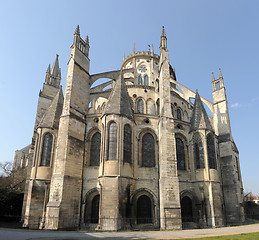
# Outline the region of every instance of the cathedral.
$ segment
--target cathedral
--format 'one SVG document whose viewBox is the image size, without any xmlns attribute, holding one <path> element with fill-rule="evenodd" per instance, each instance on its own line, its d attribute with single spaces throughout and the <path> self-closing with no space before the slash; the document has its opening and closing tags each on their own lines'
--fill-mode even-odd
<svg viewBox="0 0 259 240">
<path fill-rule="evenodd" d="M 212 73 L 212 89 L 213 103 L 180 83 L 176 77 L 175 71 L 169 62 L 167 40 L 164 27 L 160 38 L 160 53 L 155 55 L 153 48 L 148 51 L 135 51 L 135 45 L 132 53 L 123 59 L 123 63 L 119 70 L 90 74 L 89 43 L 88 35 L 85 40 L 80 35 L 79 25 L 77 26 L 70 52 L 64 96 L 60 83 L 61 73 L 57 54 L 53 67 L 48 67 L 42 89 L 39 94 L 38 104 L 32 140 L 28 155 L 28 169 L 22 215 L 23 226 L 33 229 L 81 229 L 107 231 L 151 229 L 172 230 L 191 228 L 211 228 L 229 225 L 238 225 L 244 221 L 243 204 L 243 190 L 239 162 L 239 153 L 232 136 L 226 91 L 221 70 L 217 79 Z M 211 112 L 212 116 L 207 115 L 205 104 Z"/>
</svg>

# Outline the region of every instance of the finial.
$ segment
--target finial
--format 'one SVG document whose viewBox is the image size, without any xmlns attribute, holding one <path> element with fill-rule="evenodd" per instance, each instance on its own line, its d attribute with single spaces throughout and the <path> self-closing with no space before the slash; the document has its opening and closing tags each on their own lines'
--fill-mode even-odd
<svg viewBox="0 0 259 240">
<path fill-rule="evenodd" d="M 135 53 L 135 42 L 134 44 L 133 53 Z"/>
<path fill-rule="evenodd" d="M 215 79 L 214 77 L 214 73 L 212 71 L 212 81 L 216 80 Z"/>
<path fill-rule="evenodd" d="M 47 73 L 50 73 L 50 67 L 51 67 L 49 63 L 47 70 Z"/>
<path fill-rule="evenodd" d="M 79 25 L 77 25 L 75 32 L 76 35 L 80 35 L 80 32 Z"/>
<path fill-rule="evenodd" d="M 123 53 L 123 63 L 125 59 L 125 53 Z"/>
<path fill-rule="evenodd" d="M 57 53 L 56 55 L 56 59 L 58 59 L 59 55 Z"/>
<path fill-rule="evenodd" d="M 219 68 L 219 78 L 223 78 L 221 71 L 221 68 Z"/>
<path fill-rule="evenodd" d="M 198 94 L 198 89 L 196 89 L 196 94 Z"/>
<path fill-rule="evenodd" d="M 87 34 L 85 41 L 85 43 L 89 45 L 89 38 Z"/>
<path fill-rule="evenodd" d="M 154 52 L 153 43 L 152 46 L 152 50 L 151 51 L 153 55 Z"/>
<path fill-rule="evenodd" d="M 162 26 L 162 35 L 160 36 L 166 36 L 164 26 Z"/>
</svg>

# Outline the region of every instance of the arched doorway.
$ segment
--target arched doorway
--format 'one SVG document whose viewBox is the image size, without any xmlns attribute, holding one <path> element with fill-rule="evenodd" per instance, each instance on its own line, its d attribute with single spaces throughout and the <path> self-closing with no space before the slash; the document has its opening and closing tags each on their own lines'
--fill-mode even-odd
<svg viewBox="0 0 259 240">
<path fill-rule="evenodd" d="M 93 199 L 92 201 L 91 214 L 91 223 L 98 223 L 99 217 L 99 205 L 100 195 L 96 195 Z"/>
<path fill-rule="evenodd" d="M 137 224 L 146 224 L 151 223 L 153 222 L 152 215 L 152 205 L 151 200 L 148 196 L 144 195 L 143 195 L 139 197 L 137 201 Z"/>
<path fill-rule="evenodd" d="M 193 222 L 193 215 L 192 200 L 187 196 L 186 196 L 182 198 L 181 203 L 181 210 L 182 222 Z"/>
</svg>

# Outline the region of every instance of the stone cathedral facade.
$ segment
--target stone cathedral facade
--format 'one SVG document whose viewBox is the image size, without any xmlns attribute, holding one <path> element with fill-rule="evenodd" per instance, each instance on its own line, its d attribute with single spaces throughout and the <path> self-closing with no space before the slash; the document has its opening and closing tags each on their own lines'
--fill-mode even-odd
<svg viewBox="0 0 259 240">
<path fill-rule="evenodd" d="M 23 209 L 23 226 L 35 229 L 73 229 L 77 228 L 114 231 L 125 229 L 156 229 L 167 230 L 189 228 L 213 227 L 240 224 L 243 220 L 243 191 L 239 163 L 239 154 L 231 133 L 227 97 L 221 70 L 217 79 L 212 76 L 213 103 L 183 85 L 176 78 L 175 71 L 169 63 L 166 33 L 163 27 L 160 43 L 160 55 L 155 54 L 153 50 L 136 52 L 134 47 L 133 53 L 124 58 L 120 70 L 90 74 L 89 43 L 88 37 L 83 41 L 77 26 L 71 48 L 64 95 L 60 84 L 61 73 L 57 56 L 53 66 L 48 67 L 43 88 L 40 92 L 32 142 L 30 149 L 30 156 Z M 211 110 L 213 117 L 207 114 L 204 104 Z M 107 79 L 98 84 L 98 79 Z"/>
</svg>

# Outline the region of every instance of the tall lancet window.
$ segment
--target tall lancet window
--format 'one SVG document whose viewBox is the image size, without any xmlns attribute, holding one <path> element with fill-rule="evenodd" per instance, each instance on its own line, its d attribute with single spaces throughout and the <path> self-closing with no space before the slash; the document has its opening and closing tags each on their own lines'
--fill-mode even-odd
<svg viewBox="0 0 259 240">
<path fill-rule="evenodd" d="M 123 156 L 124 162 L 131 163 L 132 146 L 132 133 L 131 128 L 129 124 L 128 124 L 124 126 L 124 143 Z"/>
<path fill-rule="evenodd" d="M 142 138 L 142 166 L 145 167 L 154 167 L 155 165 L 155 142 L 154 138 L 151 133 L 146 133 Z"/>
<path fill-rule="evenodd" d="M 177 111 L 177 118 L 178 120 L 182 120 L 182 113 L 180 108 L 178 108 Z"/>
<path fill-rule="evenodd" d="M 100 162 L 100 154 L 101 138 L 101 134 L 98 132 L 96 132 L 93 136 L 91 140 L 90 158 L 90 166 L 99 166 Z"/>
<path fill-rule="evenodd" d="M 143 85 L 143 80 L 141 75 L 138 75 L 138 85 Z"/>
<path fill-rule="evenodd" d="M 53 135 L 50 133 L 48 133 L 44 135 L 43 145 L 42 150 L 40 166 L 50 166 L 51 156 L 52 151 Z"/>
<path fill-rule="evenodd" d="M 183 141 L 179 138 L 176 138 L 176 145 L 177 161 L 177 169 L 181 170 L 185 170 L 185 158 L 184 145 Z"/>
<path fill-rule="evenodd" d="M 212 135 L 213 134 L 209 134 L 207 137 L 207 144 L 208 160 L 209 168 L 214 169 L 216 169 L 216 161 L 215 150 L 214 139 Z"/>
<path fill-rule="evenodd" d="M 143 114 L 144 112 L 144 101 L 141 99 L 139 99 L 137 103 L 137 113 L 139 113 Z"/>
<path fill-rule="evenodd" d="M 117 158 L 117 124 L 115 122 L 111 122 L 109 123 L 108 132 L 108 147 L 107 156 L 107 160 L 116 160 Z"/>
<path fill-rule="evenodd" d="M 149 79 L 148 75 L 145 75 L 144 78 L 144 85 L 149 86 Z"/>
<path fill-rule="evenodd" d="M 203 145 L 199 134 L 198 133 L 195 137 L 194 144 L 194 154 L 195 158 L 196 166 L 197 169 L 204 168 L 205 168 L 204 160 L 204 156 Z"/>
</svg>

